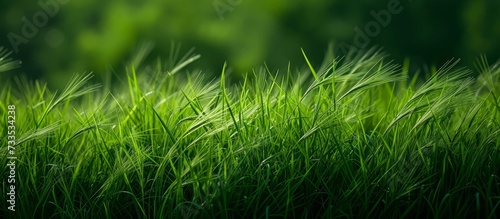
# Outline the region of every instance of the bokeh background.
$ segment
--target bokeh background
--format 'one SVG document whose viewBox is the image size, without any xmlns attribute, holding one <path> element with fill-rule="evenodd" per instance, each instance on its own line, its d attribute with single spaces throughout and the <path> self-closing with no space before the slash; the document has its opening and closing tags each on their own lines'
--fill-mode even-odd
<svg viewBox="0 0 500 219">
<path fill-rule="evenodd" d="M 300 48 L 304 50 L 315 65 L 320 65 L 329 43 L 335 44 L 335 55 L 344 55 L 338 45 L 343 44 L 355 45 L 356 35 L 355 27 L 363 31 L 368 23 L 376 20 L 372 14 L 388 9 L 390 5 L 398 3 L 402 9 L 400 13 L 392 14 L 391 21 L 370 39 L 367 47 L 380 46 L 389 54 L 389 58 L 401 63 L 407 57 L 417 66 L 440 65 L 453 57 L 462 59 L 465 64 L 471 64 L 480 54 L 486 54 L 490 61 L 496 61 L 500 56 L 500 0 L 384 0 L 380 1 L 366 0 L 216 0 L 124 0 L 116 1 L 80 0 L 49 0 L 31 1 L 22 0 L 18 1 L 2 1 L 0 8 L 0 45 L 15 51 L 13 57 L 23 62 L 20 72 L 32 78 L 42 78 L 55 86 L 63 85 L 73 73 L 91 71 L 100 76 L 111 70 L 120 75 L 120 68 L 142 42 L 153 42 L 155 46 L 150 57 L 167 59 L 173 42 L 181 43 L 184 53 L 194 46 L 201 57 L 194 66 L 207 73 L 218 74 L 225 60 L 237 76 L 265 63 L 272 69 L 282 68 L 290 62 L 294 68 L 305 65 Z M 36 33 L 26 27 L 28 22 L 35 27 Z"/>
</svg>

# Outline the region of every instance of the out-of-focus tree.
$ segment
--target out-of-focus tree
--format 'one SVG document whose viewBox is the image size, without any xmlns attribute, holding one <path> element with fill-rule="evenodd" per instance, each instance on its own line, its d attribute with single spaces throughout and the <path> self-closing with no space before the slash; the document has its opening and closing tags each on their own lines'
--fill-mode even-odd
<svg viewBox="0 0 500 219">
<path fill-rule="evenodd" d="M 105 1 L 89 0 L 83 1 L 67 0 L 65 4 L 60 4 L 57 13 L 49 18 L 47 24 L 38 28 L 38 33 L 26 43 L 20 44 L 14 58 L 23 60 L 23 71 L 34 76 L 41 76 L 59 85 L 75 72 L 92 71 L 99 75 L 111 68 L 117 68 L 123 65 L 137 46 L 144 41 L 152 41 L 156 45 L 152 57 L 158 56 L 167 59 L 172 41 L 181 43 L 186 51 L 193 46 L 202 56 L 197 66 L 207 72 L 218 72 L 226 60 L 235 74 L 243 73 L 266 62 L 272 69 L 284 67 L 291 61 L 293 66 L 300 66 L 304 63 L 301 57 L 300 48 L 304 48 L 312 62 L 317 65 L 321 62 L 329 41 L 352 43 L 355 35 L 354 27 L 363 29 L 368 22 L 375 20 L 371 12 L 386 9 L 389 2 L 397 0 L 378 1 L 354 0 L 312 0 L 308 1 L 288 0 L 267 1 L 263 0 L 213 0 L 205 1 L 189 0 Z M 436 1 L 426 0 L 416 1 L 398 0 L 404 11 L 391 17 L 391 21 L 378 35 L 370 38 L 370 46 L 380 45 L 397 60 L 409 57 L 421 62 L 438 65 L 453 57 L 460 57 L 470 61 L 483 52 L 493 58 L 499 58 L 500 51 L 500 17 L 496 15 L 500 9 L 499 1 L 479 0 Z M 7 35 L 11 33 L 22 34 L 23 16 L 33 22 L 34 15 L 43 9 L 40 5 L 59 0 L 40 0 L 39 4 L 25 1 L 7 1 L 0 7 L 0 46 L 13 47 Z"/>
</svg>

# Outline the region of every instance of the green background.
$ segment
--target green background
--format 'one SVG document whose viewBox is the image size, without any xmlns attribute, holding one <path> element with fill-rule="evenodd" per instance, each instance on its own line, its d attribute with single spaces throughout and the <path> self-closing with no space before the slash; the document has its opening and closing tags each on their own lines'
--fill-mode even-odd
<svg viewBox="0 0 500 219">
<path fill-rule="evenodd" d="M 24 17 L 32 23 L 35 17 L 43 24 L 43 5 L 57 4 L 57 11 L 51 16 L 47 14 L 47 23 L 37 28 L 37 33 L 19 45 L 12 57 L 23 62 L 21 72 L 32 78 L 43 78 L 55 86 L 63 85 L 74 72 L 93 72 L 98 76 L 112 70 L 120 76 L 123 65 L 143 42 L 153 42 L 155 46 L 151 58 L 166 60 L 173 42 L 182 44 L 182 53 L 194 47 L 201 56 L 195 67 L 209 74 L 217 74 L 226 60 L 236 77 L 265 63 L 273 70 L 284 68 L 290 61 L 293 67 L 301 67 L 305 65 L 300 49 L 302 47 L 315 66 L 320 64 L 330 43 L 334 44 L 337 57 L 344 54 L 338 46 L 344 43 L 355 46 L 356 34 L 355 27 L 364 30 L 367 24 L 376 20 L 371 12 L 379 13 L 383 10 L 388 10 L 391 0 L 379 1 L 357 0 L 314 0 L 304 1 L 282 0 L 221 0 L 213 1 L 177 0 L 163 1 L 153 0 L 145 1 L 133 0 L 121 1 L 73 0 L 42 0 L 37 3 L 32 1 L 3 1 L 0 10 L 0 44 L 10 50 L 15 50 L 11 43 L 13 34 L 23 37 Z M 415 66 L 441 65 L 451 58 L 460 58 L 469 65 L 481 54 L 486 54 L 492 61 L 496 61 L 500 54 L 500 0 L 458 0 L 454 1 L 434 0 L 396 0 L 402 9 L 400 13 L 392 14 L 390 22 L 384 27 L 380 26 L 378 33 L 370 38 L 366 48 L 380 46 L 399 64 L 408 57 Z"/>
</svg>

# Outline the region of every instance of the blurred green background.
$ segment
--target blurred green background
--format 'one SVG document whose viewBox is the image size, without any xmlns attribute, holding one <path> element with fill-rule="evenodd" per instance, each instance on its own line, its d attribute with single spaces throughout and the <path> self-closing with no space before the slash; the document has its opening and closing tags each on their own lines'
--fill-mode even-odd
<svg viewBox="0 0 500 219">
<path fill-rule="evenodd" d="M 120 1 L 76 0 L 41 0 L 37 2 L 23 0 L 19 1 L 1 1 L 0 45 L 17 52 L 12 57 L 23 61 L 21 72 L 32 78 L 42 78 L 57 86 L 62 85 L 73 73 L 94 71 L 99 76 L 113 68 L 120 75 L 119 70 L 142 42 L 150 41 L 155 43 L 152 58 L 168 59 L 172 41 L 181 43 L 184 53 L 193 46 L 202 57 L 194 66 L 208 73 L 218 74 L 226 60 L 236 76 L 266 63 L 272 70 L 283 68 L 290 61 L 294 68 L 305 65 L 299 48 L 303 48 L 315 66 L 320 64 L 331 41 L 336 45 L 336 55 L 343 55 L 340 45 L 359 46 L 360 38 L 356 30 L 371 31 L 371 36 L 364 38 L 363 47 L 381 46 L 398 63 L 409 57 L 413 63 L 420 66 L 440 65 L 451 58 L 461 58 L 467 64 L 472 63 L 478 55 L 485 54 L 494 62 L 500 57 L 500 1 L 496 0 L 385 0 L 381 1 L 363 0 L 313 0 L 305 1 L 283 0 L 167 0 L 124 0 Z M 384 14 L 382 10 L 388 11 L 397 7 L 399 12 L 390 14 L 390 21 L 385 17 L 375 18 L 373 14 Z M 378 24 L 378 30 L 373 22 Z"/>
</svg>

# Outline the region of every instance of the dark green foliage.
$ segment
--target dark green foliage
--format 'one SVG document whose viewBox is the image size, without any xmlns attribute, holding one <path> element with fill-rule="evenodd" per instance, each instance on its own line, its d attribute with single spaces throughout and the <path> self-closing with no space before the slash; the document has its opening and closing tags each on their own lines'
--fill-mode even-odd
<svg viewBox="0 0 500 219">
<path fill-rule="evenodd" d="M 63 92 L 52 92 L 41 82 L 32 83 L 19 79 L 19 89 L 9 85 L 0 91 L 2 115 L 6 115 L 8 104 L 16 104 L 18 139 L 16 152 L 18 157 L 18 198 L 16 215 L 20 218 L 217 218 L 281 217 L 290 218 L 336 217 L 363 218 L 469 218 L 474 217 L 495 218 L 500 206 L 500 120 L 497 85 L 500 80 L 500 64 L 490 65 L 482 58 L 478 65 L 479 77 L 475 80 L 468 77 L 469 70 L 456 67 L 457 62 L 450 62 L 437 71 L 422 85 L 405 77 L 409 70 L 386 61 L 381 54 L 371 49 L 365 55 L 350 59 L 333 59 L 317 71 L 312 64 L 309 70 L 273 73 L 263 68 L 247 75 L 242 84 L 232 85 L 226 83 L 225 67 L 219 80 L 208 80 L 200 73 L 185 73 L 181 67 L 197 59 L 188 57 L 166 69 L 160 65 L 146 66 L 140 64 L 142 53 L 126 69 L 127 76 L 118 88 L 105 83 L 100 88 L 88 81 L 92 75 L 76 76 Z M 2 137 L 0 153 L 7 154 L 6 138 Z M 5 133 L 6 116 L 2 116 L 0 130 Z M 2 214 L 9 214 L 2 201 Z M 4 165 L 0 172 L 6 173 L 8 168 Z M 0 155 L 0 162 L 5 163 L 7 159 Z"/>
</svg>

